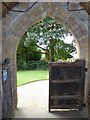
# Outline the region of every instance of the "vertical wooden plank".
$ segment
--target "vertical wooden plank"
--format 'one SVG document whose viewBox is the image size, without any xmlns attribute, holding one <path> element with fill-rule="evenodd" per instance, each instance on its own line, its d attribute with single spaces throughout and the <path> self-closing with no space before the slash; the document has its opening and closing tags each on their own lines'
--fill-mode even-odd
<svg viewBox="0 0 90 120">
<path fill-rule="evenodd" d="M 49 64 L 49 112 L 50 110 L 50 109 L 57 108 L 55 109 L 62 108 L 69 108 L 70 106 L 70 109 L 76 108 L 75 105 L 77 106 L 77 109 L 81 110 L 83 109 L 84 95 L 84 89 L 85 73 L 85 61 L 83 60 L 78 60 L 72 63 L 63 63 L 57 62 L 59 63 L 53 62 Z M 65 98 L 67 97 L 65 97 L 66 95 L 70 96 L 74 96 L 70 98 L 72 99 L 70 101 L 70 99 L 68 100 L 69 97 L 68 96 L 66 100 Z M 82 82 L 70 82 L 73 80 L 78 80 Z M 79 96 L 78 98 L 73 97 L 76 95 L 80 95 Z M 64 96 L 63 97 L 63 100 L 61 100 L 62 97 L 58 97 L 60 96 Z M 54 81 L 54 82 L 51 81 L 55 80 Z M 68 80 L 69 82 L 66 81 Z M 59 82 L 62 81 L 61 83 Z M 54 102 L 51 102 L 52 101 Z"/>
</svg>

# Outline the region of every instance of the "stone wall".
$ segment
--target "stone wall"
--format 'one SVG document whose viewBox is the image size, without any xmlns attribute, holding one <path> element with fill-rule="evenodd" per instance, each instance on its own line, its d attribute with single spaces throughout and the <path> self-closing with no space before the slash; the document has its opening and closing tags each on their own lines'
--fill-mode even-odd
<svg viewBox="0 0 90 120">
<path fill-rule="evenodd" d="M 88 65 L 90 69 L 90 67 L 90 14 L 88 17 Z M 90 80 L 89 81 L 88 88 L 90 88 Z M 90 75 L 89 73 L 88 78 L 89 80 L 90 76 Z M 90 70 L 89 68 L 88 71 L 90 73 Z M 89 90 L 89 94 L 90 96 L 90 89 Z M 89 96 L 89 101 L 90 101 L 90 97 Z M 90 103 L 90 102 L 89 102 L 89 103 Z"/>
<path fill-rule="evenodd" d="M 2 106 L 2 22 L 1 18 L 2 12 L 2 4 L 0 2 L 0 120 L 2 117 L 2 108 L 1 110 Z"/>
<path fill-rule="evenodd" d="M 86 66 L 89 70 L 90 69 L 88 65 L 90 57 L 89 59 L 88 54 L 88 31 L 87 26 L 88 16 L 86 12 L 84 11 L 74 12 L 76 11 L 69 11 L 67 8 L 67 3 L 37 3 L 33 8 L 25 13 L 18 13 L 10 11 L 3 19 L 2 22 L 3 26 L 2 27 L 3 34 L 2 38 L 3 46 L 3 61 L 5 58 L 9 58 L 12 59 L 13 71 L 12 70 L 13 83 L 12 87 L 13 93 L 10 93 L 12 92 L 8 90 L 8 94 L 9 92 L 13 97 L 13 107 L 15 110 L 17 103 L 17 95 L 16 90 L 17 92 L 16 79 L 16 53 L 17 47 L 19 43 L 21 38 L 28 29 L 33 25 L 38 22 L 42 19 L 48 16 L 52 17 L 54 19 L 58 22 L 65 26 L 71 31 L 75 38 L 78 44 L 79 48 L 80 54 L 79 58 L 81 59 L 85 59 L 86 61 Z M 88 92 L 88 78 L 86 78 L 85 89 L 85 103 L 87 98 Z M 17 9 L 18 6 L 14 7 Z M 21 3 L 20 3 L 21 5 L 23 4 Z M 5 94 L 4 92 L 3 94 Z"/>
</svg>

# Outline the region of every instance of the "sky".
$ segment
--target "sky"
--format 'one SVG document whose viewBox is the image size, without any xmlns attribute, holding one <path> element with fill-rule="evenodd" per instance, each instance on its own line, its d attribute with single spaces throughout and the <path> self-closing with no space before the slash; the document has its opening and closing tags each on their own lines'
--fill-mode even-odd
<svg viewBox="0 0 90 120">
<path fill-rule="evenodd" d="M 71 44 L 74 39 L 74 37 L 69 34 L 64 40 L 63 38 L 64 42 L 65 42 L 70 44 L 70 42 Z M 76 60 L 78 57 L 77 53 L 73 55 Z M 77 50 L 77 45 L 76 48 Z"/>
<path fill-rule="evenodd" d="M 65 39 L 63 39 L 65 43 L 65 42 L 69 44 L 72 43 L 73 40 L 74 40 L 74 37 L 69 34 L 68 36 L 67 35 Z M 77 54 L 73 54 L 73 55 L 76 60 L 78 58 Z M 42 56 L 44 58 L 45 55 Z M 43 44 L 42 47 L 44 47 Z M 77 47 L 77 46 L 76 46 Z M 77 49 L 77 48 L 76 49 Z"/>
<path fill-rule="evenodd" d="M 70 44 L 70 42 L 71 44 L 74 39 L 74 37 L 69 34 L 64 40 L 63 38 L 64 42 L 65 42 Z"/>
</svg>

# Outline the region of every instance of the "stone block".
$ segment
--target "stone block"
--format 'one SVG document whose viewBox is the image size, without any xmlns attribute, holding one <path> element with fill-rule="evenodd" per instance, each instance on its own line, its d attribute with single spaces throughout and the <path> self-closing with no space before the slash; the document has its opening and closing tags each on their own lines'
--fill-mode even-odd
<svg viewBox="0 0 90 120">
<path fill-rule="evenodd" d="M 22 25 L 17 22 L 15 23 L 14 24 L 14 25 L 9 27 L 8 31 L 7 32 L 8 36 L 10 34 L 14 36 L 15 37 L 16 37 L 19 31 L 19 30 L 23 28 L 23 25 Z"/>
<path fill-rule="evenodd" d="M 1 110 L 2 106 L 2 63 L 0 59 L 0 120 L 2 117 L 2 108 Z M 0 53 L 0 55 L 1 55 L 1 54 Z"/>
<path fill-rule="evenodd" d="M 75 16 L 74 18 L 71 14 L 69 17 L 68 15 L 65 21 L 65 27 L 66 25 L 68 29 L 69 29 L 74 33 L 72 30 L 76 28 L 77 25 L 78 27 L 79 20 L 78 22 L 76 18 L 75 20 Z"/>
<path fill-rule="evenodd" d="M 0 120 L 2 119 L 2 109 L 0 109 Z M 0 105 L 0 108 L 2 108 L 2 105 Z M 0 101 L 0 103 L 1 103 L 1 102 Z"/>
<path fill-rule="evenodd" d="M 88 38 L 86 37 L 81 39 L 80 38 L 80 42 L 82 42 L 84 46 L 84 48 L 88 48 Z"/>
<path fill-rule="evenodd" d="M 10 47 L 10 42 L 14 40 L 15 39 L 10 36 L 12 35 L 9 35 L 6 40 L 4 44 L 3 45 L 3 56 L 2 54 L 3 58 L 7 57 L 5 58 L 9 57 L 9 53 L 11 46 Z M 11 51 L 13 52 L 12 49 Z"/>
<path fill-rule="evenodd" d="M 39 22 L 43 19 L 43 15 L 41 13 L 40 15 L 33 17 L 31 16 L 32 25 L 34 25 Z"/>
<path fill-rule="evenodd" d="M 31 19 L 30 21 L 30 15 L 29 17 L 26 13 L 25 17 L 22 17 L 22 19 L 18 20 L 20 25 L 23 26 L 24 29 L 27 30 L 31 27 L 32 23 Z"/>
<path fill-rule="evenodd" d="M 49 8 L 50 4 L 49 6 L 49 3 L 43 2 L 41 3 L 40 3 L 42 11 L 44 11 Z"/>
<path fill-rule="evenodd" d="M 32 9 L 27 12 L 27 14 L 31 17 L 29 18 L 33 17 L 32 18 L 37 16 L 41 14 L 42 12 L 42 10 L 40 4 L 37 3 Z"/>
<path fill-rule="evenodd" d="M 69 13 L 62 8 L 60 4 L 60 2 L 58 6 L 57 6 L 53 16 L 55 18 L 60 21 L 58 22 L 62 24 L 65 25 L 65 23 L 70 15 L 69 14 Z M 60 6 L 59 7 L 59 5 L 60 5 Z M 66 24 L 66 26 L 67 26 L 67 25 Z"/>
<path fill-rule="evenodd" d="M 0 19 L 0 120 L 2 119 L 2 21 Z M 1 2 L 0 4 L 1 6 Z M 0 9 L 1 9 L 1 8 L 0 7 Z"/>
<path fill-rule="evenodd" d="M 20 24 L 24 29 L 28 29 L 27 28 L 31 23 L 30 16 L 28 14 L 24 14 L 20 16 L 19 16 L 16 22 L 15 20 L 16 24 L 18 20 L 18 22 L 19 26 Z"/>
<path fill-rule="evenodd" d="M 90 52 L 88 50 L 88 58 L 89 60 L 88 61 L 90 62 Z"/>
<path fill-rule="evenodd" d="M 34 3 L 30 2 L 26 2 L 22 1 L 23 2 L 19 2 L 18 8 L 21 9 L 26 10 Z"/>
<path fill-rule="evenodd" d="M 50 3 L 48 11 L 48 15 L 54 17 L 54 15 L 56 12 L 56 3 Z"/>
<path fill-rule="evenodd" d="M 56 14 L 59 16 L 61 16 L 64 20 L 65 22 L 67 18 L 68 18 L 69 14 L 69 13 L 62 8 L 58 6 L 56 10 Z"/>
<path fill-rule="evenodd" d="M 10 41 L 10 45 L 8 46 L 10 46 L 9 53 L 10 57 L 13 57 L 16 53 L 16 52 L 20 39 L 17 40 L 17 39 L 12 36 L 13 40 Z M 13 46 L 13 44 L 14 44 L 14 45 Z M 15 53 L 15 54 L 14 55 L 14 53 Z"/>
<path fill-rule="evenodd" d="M 88 97 L 88 102 L 90 105 L 90 94 Z"/>
<path fill-rule="evenodd" d="M 78 25 L 78 27 L 76 28 L 79 32 L 78 33 L 80 34 L 80 38 L 83 38 L 83 36 L 88 36 L 88 32 L 84 25 L 82 24 Z"/>
<path fill-rule="evenodd" d="M 72 2 L 68 4 L 68 9 L 71 10 L 78 10 L 82 8 L 79 3 L 80 2 Z"/>
<path fill-rule="evenodd" d="M 30 18 L 27 18 L 25 14 L 24 14 L 20 16 L 19 16 L 17 20 L 17 21 L 14 22 L 17 22 L 18 21 L 18 23 L 22 25 L 22 26 L 26 24 L 27 20 L 28 19 Z"/>
<path fill-rule="evenodd" d="M 55 15 L 54 18 L 55 21 L 63 25 L 64 25 L 64 19 L 61 17 L 57 15 Z"/>
<path fill-rule="evenodd" d="M 8 15 L 6 15 L 6 17 L 2 19 L 2 24 L 7 26 L 7 28 L 8 28 L 10 24 L 14 19 L 13 20 L 12 16 Z"/>
<path fill-rule="evenodd" d="M 19 30 L 16 36 L 17 39 L 18 37 L 18 41 L 16 42 L 20 41 L 21 38 L 30 27 L 31 26 L 27 26 L 27 27 L 23 29 L 23 28 Z M 26 29 L 26 30 L 25 31 L 25 29 Z"/>
<path fill-rule="evenodd" d="M 78 28 L 82 28 L 80 24 L 74 29 L 71 29 L 72 33 L 74 33 L 75 38 L 76 36 L 77 41 L 80 41 L 86 38 L 87 38 L 88 34 L 87 36 L 88 33 L 86 29 L 87 28 L 80 29 Z"/>
<path fill-rule="evenodd" d="M 2 64 L 2 45 L 0 45 L 0 57 L 1 55 L 0 60 L 0 64 Z"/>
<path fill-rule="evenodd" d="M 7 31 L 7 26 L 6 25 L 2 25 L 2 31 L 5 32 Z"/>
</svg>

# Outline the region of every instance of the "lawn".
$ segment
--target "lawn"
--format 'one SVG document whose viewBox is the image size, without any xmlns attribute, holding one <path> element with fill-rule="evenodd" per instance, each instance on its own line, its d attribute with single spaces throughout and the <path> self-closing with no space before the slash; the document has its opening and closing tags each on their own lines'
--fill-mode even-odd
<svg viewBox="0 0 90 120">
<path fill-rule="evenodd" d="M 31 82 L 42 80 L 48 80 L 49 78 L 49 72 L 46 70 L 34 70 L 30 71 L 17 71 L 17 86 L 23 85 Z"/>
</svg>

